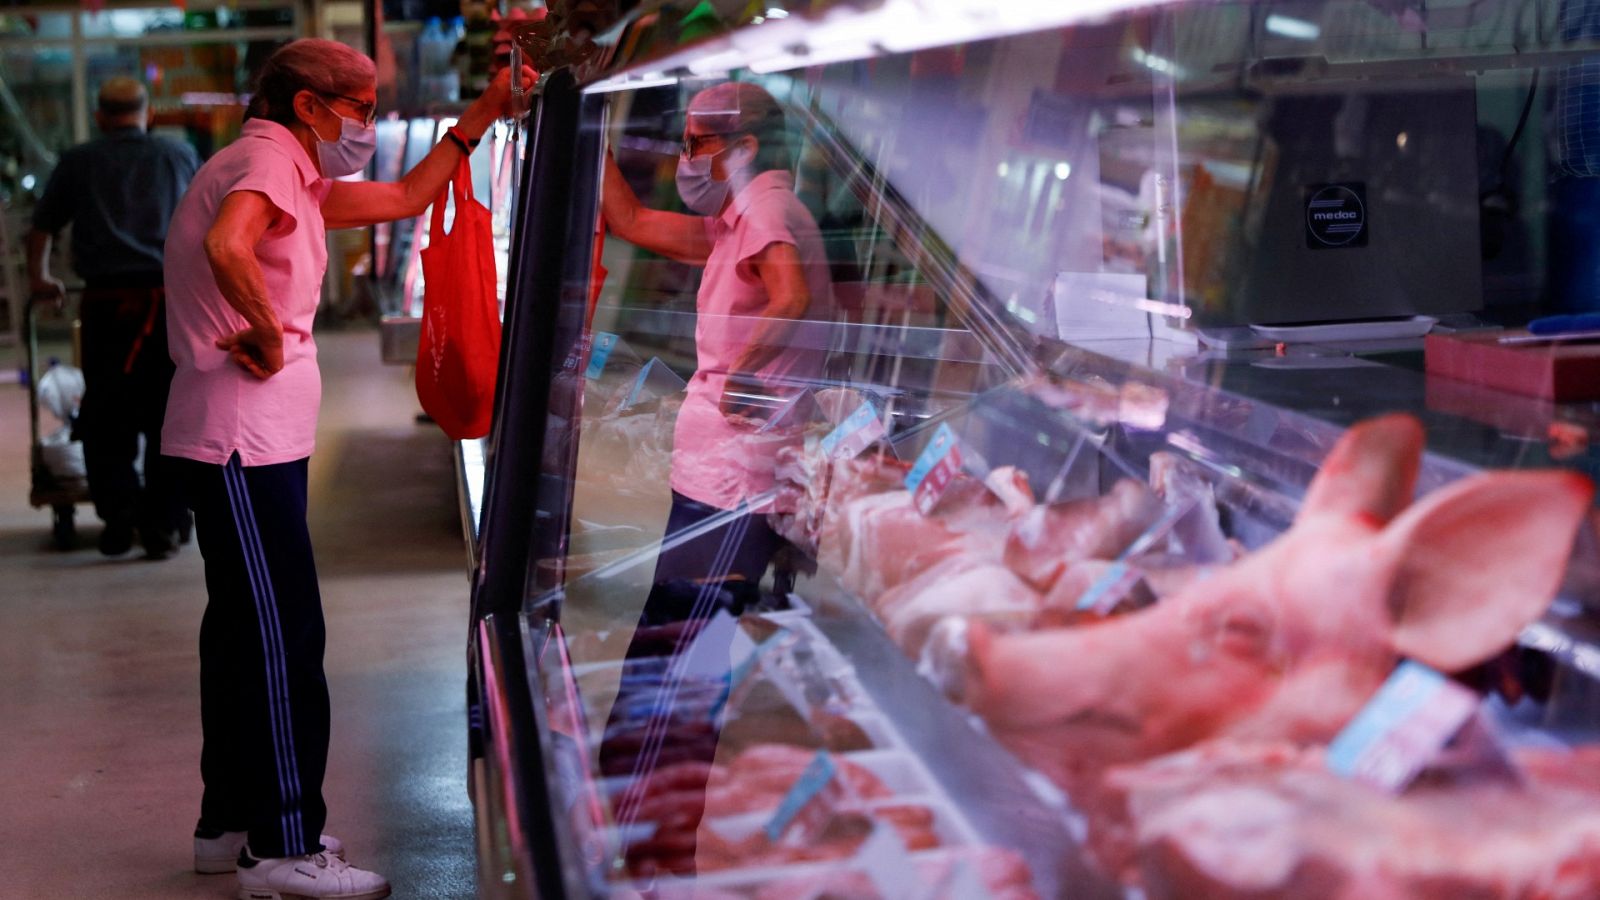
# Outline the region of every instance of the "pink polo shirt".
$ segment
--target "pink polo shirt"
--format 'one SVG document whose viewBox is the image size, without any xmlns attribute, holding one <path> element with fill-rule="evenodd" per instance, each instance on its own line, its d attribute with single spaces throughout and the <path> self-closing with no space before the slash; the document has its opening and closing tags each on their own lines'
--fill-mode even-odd
<svg viewBox="0 0 1600 900">
<path fill-rule="evenodd" d="M 825 252 L 815 220 L 794 193 L 792 176 L 782 171 L 762 172 L 742 189 L 722 215 L 704 219 L 712 247 L 697 296 L 697 366 L 675 424 L 671 487 L 687 497 L 725 510 L 773 488 L 776 450 L 794 438 L 781 434 L 762 434 L 728 421 L 719 408 L 728 373 L 750 341 L 771 299 L 749 260 L 774 242 L 795 246 L 812 300 L 804 318 L 817 322 L 833 318 L 831 281 Z M 823 350 L 794 348 L 783 351 L 755 375 L 777 394 L 795 391 L 785 384 L 819 379 L 825 357 Z"/>
<path fill-rule="evenodd" d="M 324 224 L 320 205 L 330 187 L 288 128 L 273 122 L 254 118 L 244 124 L 241 137 L 201 166 L 173 216 L 165 247 L 165 278 L 170 352 L 176 367 L 162 434 L 162 453 L 213 464 L 225 464 L 236 450 L 245 466 L 271 465 L 306 458 L 312 453 L 322 388 L 311 330 L 327 262 Z M 255 248 L 269 295 L 284 329 L 284 368 L 266 380 L 256 379 L 215 346 L 214 341 L 249 326 L 221 294 L 202 244 L 225 197 L 235 191 L 259 191 L 283 214 Z"/>
</svg>

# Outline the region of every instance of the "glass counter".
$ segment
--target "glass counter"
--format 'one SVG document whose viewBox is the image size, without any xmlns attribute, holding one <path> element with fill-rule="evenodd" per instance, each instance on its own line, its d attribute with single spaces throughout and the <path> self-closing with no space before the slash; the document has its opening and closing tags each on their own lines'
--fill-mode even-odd
<svg viewBox="0 0 1600 900">
<path fill-rule="evenodd" d="M 610 20 L 584 4 L 557 5 L 529 51 L 550 53 L 514 230 L 496 427 L 488 442 L 475 577 L 471 721 L 485 896 L 741 897 L 1502 897 L 1599 892 L 1600 550 L 1594 527 L 1596 385 L 1586 363 L 1600 324 L 1588 220 L 1588 62 L 1598 53 L 1578 3 L 1241 2 L 1067 7 L 888 0 L 869 4 L 645 4 Z"/>
</svg>

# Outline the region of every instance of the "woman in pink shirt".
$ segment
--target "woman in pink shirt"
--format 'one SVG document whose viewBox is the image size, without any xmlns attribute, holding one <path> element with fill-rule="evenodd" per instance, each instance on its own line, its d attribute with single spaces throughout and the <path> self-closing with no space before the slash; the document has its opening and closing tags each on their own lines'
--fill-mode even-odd
<svg viewBox="0 0 1600 900">
<path fill-rule="evenodd" d="M 308 458 L 313 448 L 321 391 L 312 327 L 327 261 L 325 230 L 418 216 L 445 186 L 461 158 L 510 104 L 509 70 L 501 74 L 437 147 L 398 183 L 334 181 L 364 169 L 375 148 L 376 82 L 373 61 L 341 43 L 307 38 L 282 47 L 263 65 L 240 138 L 201 167 L 173 217 L 165 248 L 169 344 L 176 368 L 162 434 L 162 451 L 181 465 L 205 566 L 209 600 L 201 629 L 203 799 L 195 840 L 197 872 L 238 872 L 241 898 L 279 900 L 283 896 L 369 900 L 391 892 L 383 876 L 346 865 L 342 845 L 320 832 L 327 814 L 320 791 L 328 752 L 330 709 L 323 667 L 324 621 L 306 518 Z"/>
</svg>

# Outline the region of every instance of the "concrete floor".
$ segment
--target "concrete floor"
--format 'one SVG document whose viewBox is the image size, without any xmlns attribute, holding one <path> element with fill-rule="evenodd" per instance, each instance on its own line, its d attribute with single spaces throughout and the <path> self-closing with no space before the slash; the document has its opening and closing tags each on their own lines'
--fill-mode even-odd
<svg viewBox="0 0 1600 900">
<path fill-rule="evenodd" d="M 192 544 L 170 561 L 105 560 L 92 547 L 99 528 L 89 507 L 79 507 L 80 549 L 66 554 L 49 550 L 49 511 L 28 509 L 27 394 L 10 384 L 0 386 L 0 809 L 0 898 L 219 898 L 233 895 L 234 877 L 193 875 L 191 836 L 200 796 L 197 635 L 205 600 L 201 561 Z M 471 806 L 465 793 L 464 654 L 468 589 L 448 441 L 435 429 L 414 424 L 415 402 L 407 370 L 379 366 L 377 334 L 362 330 L 319 334 L 325 391 L 318 446 L 311 465 L 311 523 L 328 623 L 327 669 L 333 701 L 332 749 L 325 793 L 330 811 L 327 830 L 345 840 L 351 862 L 386 873 L 398 897 L 457 898 L 475 895 Z"/>
</svg>

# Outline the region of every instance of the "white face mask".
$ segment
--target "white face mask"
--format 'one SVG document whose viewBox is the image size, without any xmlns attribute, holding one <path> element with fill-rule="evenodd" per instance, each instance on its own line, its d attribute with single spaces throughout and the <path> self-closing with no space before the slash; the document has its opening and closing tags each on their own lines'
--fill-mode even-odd
<svg viewBox="0 0 1600 900">
<path fill-rule="evenodd" d="M 743 175 L 755 156 L 752 152 L 735 144 L 717 153 L 692 158 L 680 155 L 677 166 L 676 183 L 681 197 L 689 209 L 702 215 L 711 216 L 719 214 L 731 191 L 736 187 L 742 187 L 747 180 Z M 728 178 L 724 181 L 715 181 L 711 174 L 712 160 L 725 153 L 729 155 L 723 166 Z"/>
<path fill-rule="evenodd" d="M 338 138 L 332 141 L 323 139 L 313 126 L 312 130 L 318 137 L 317 154 L 323 176 L 331 178 L 353 174 L 362 171 L 374 155 L 376 147 L 376 129 L 340 115 L 341 129 Z M 333 113 L 332 108 L 318 98 L 318 102 Z"/>
</svg>

